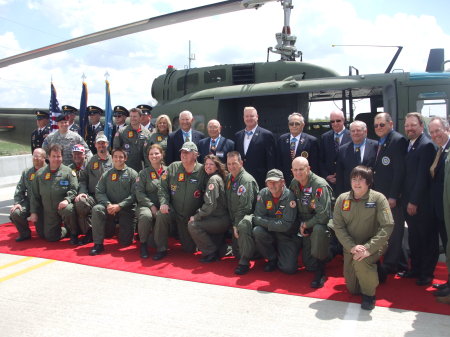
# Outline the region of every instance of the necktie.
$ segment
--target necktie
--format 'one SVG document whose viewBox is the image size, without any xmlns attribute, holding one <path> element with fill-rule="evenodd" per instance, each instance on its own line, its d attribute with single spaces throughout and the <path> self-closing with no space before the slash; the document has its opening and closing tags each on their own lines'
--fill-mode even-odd
<svg viewBox="0 0 450 337">
<path fill-rule="evenodd" d="M 190 140 L 189 136 L 189 132 L 187 132 L 183 131 L 183 134 L 185 142 L 189 142 Z"/>
<path fill-rule="evenodd" d="M 249 139 L 253 134 L 253 131 L 245 131 L 245 133 Z"/>
<path fill-rule="evenodd" d="M 408 153 L 411 149 L 413 145 L 413 143 L 414 142 L 410 141 L 408 147 L 408 151 L 407 149 Z"/>
<path fill-rule="evenodd" d="M 379 143 L 377 151 L 376 160 L 378 160 L 378 157 L 382 147 L 383 146 Z"/>
<path fill-rule="evenodd" d="M 291 142 L 290 143 L 290 149 L 291 159 L 294 159 L 295 157 L 296 152 L 295 149 L 297 140 L 296 138 L 292 138 Z"/>
<path fill-rule="evenodd" d="M 430 169 L 430 173 L 433 178 L 434 178 L 435 174 L 435 170 L 439 161 L 440 157 L 442 153 L 442 147 L 439 147 L 439 149 L 437 153 L 436 154 L 434 161 L 431 166 Z"/>
<path fill-rule="evenodd" d="M 337 134 L 335 133 L 334 139 L 335 151 L 338 152 L 339 152 L 340 140 L 339 134 Z"/>
<path fill-rule="evenodd" d="M 361 157 L 360 150 L 360 146 L 356 146 L 355 144 L 354 152 L 355 158 L 358 166 L 361 162 Z"/>
<path fill-rule="evenodd" d="M 217 139 L 211 139 L 210 149 L 211 151 L 215 151 L 216 149 L 216 145 Z"/>
</svg>

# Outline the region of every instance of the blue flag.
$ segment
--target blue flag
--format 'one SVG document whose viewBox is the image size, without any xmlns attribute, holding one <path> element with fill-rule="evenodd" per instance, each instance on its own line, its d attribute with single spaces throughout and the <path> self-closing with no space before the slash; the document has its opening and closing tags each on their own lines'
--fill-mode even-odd
<svg viewBox="0 0 450 337">
<path fill-rule="evenodd" d="M 87 108 L 88 94 L 87 85 L 84 81 L 82 84 L 82 90 L 80 102 L 79 115 L 80 130 L 79 132 L 82 137 L 85 138 L 86 134 L 86 128 L 89 124 L 89 122 L 87 112 Z"/>
<path fill-rule="evenodd" d="M 113 125 L 112 117 L 113 117 L 111 104 L 110 89 L 109 81 L 105 79 L 106 87 L 106 91 L 105 112 L 105 126 L 104 131 L 105 135 L 107 138 L 109 143 L 111 143 L 111 141 Z"/>
<path fill-rule="evenodd" d="M 56 121 L 56 119 L 61 113 L 61 112 L 57 98 L 57 94 L 54 86 L 52 82 L 51 83 L 51 96 L 49 105 L 49 109 L 51 117 L 51 132 L 55 132 L 58 128 Z"/>
</svg>

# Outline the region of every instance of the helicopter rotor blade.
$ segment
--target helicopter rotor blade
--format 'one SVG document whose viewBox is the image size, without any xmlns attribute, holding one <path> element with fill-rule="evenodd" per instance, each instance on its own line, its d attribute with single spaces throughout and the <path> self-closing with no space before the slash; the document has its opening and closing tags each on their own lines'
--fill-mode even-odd
<svg viewBox="0 0 450 337">
<path fill-rule="evenodd" d="M 257 8 L 268 2 L 276 0 L 230 0 L 185 10 L 163 15 L 108 29 L 79 37 L 47 46 L 9 57 L 0 59 L 0 68 L 44 56 L 90 44 L 107 40 L 126 35 L 169 25 L 211 16 L 228 13 L 245 9 Z"/>
</svg>

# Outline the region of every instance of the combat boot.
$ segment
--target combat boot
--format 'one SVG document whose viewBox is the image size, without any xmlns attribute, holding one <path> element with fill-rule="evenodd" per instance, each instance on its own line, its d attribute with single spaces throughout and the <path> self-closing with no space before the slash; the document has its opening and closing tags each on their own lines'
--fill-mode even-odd
<svg viewBox="0 0 450 337">
<path fill-rule="evenodd" d="M 104 245 L 102 244 L 94 244 L 94 246 L 91 250 L 89 254 L 89 255 L 94 256 L 99 254 L 104 251 Z"/>
<path fill-rule="evenodd" d="M 315 275 L 313 280 L 310 285 L 311 287 L 316 289 L 321 288 L 323 287 L 326 280 L 325 271 L 325 262 L 320 260 L 318 260 L 317 263 L 317 270 L 315 271 Z"/>
<path fill-rule="evenodd" d="M 370 310 L 374 309 L 375 305 L 375 296 L 370 296 L 362 294 L 362 298 L 361 309 L 366 310 Z"/>
</svg>

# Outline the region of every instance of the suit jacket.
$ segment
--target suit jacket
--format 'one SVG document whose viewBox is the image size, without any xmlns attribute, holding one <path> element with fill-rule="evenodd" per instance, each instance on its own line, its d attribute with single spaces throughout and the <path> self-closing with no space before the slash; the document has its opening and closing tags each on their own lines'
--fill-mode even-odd
<svg viewBox="0 0 450 337">
<path fill-rule="evenodd" d="M 45 138 L 50 134 L 51 128 L 50 123 L 43 128 L 43 130 L 39 133 L 38 129 L 36 129 L 32 132 L 31 137 L 31 154 L 37 148 L 41 148 Z"/>
<path fill-rule="evenodd" d="M 432 202 L 434 213 L 440 222 L 444 222 L 444 211 L 443 198 L 444 188 L 445 166 L 445 161 L 447 157 L 450 150 L 450 140 L 446 145 L 445 149 L 442 153 L 437 164 L 434 177 L 431 178 L 431 186 L 430 190 L 431 194 L 430 199 Z M 446 207 L 450 207 L 447 204 Z"/>
<path fill-rule="evenodd" d="M 104 123 L 102 122 L 101 121 L 99 125 L 95 130 L 94 132 L 92 129 L 92 125 L 89 124 L 87 128 L 87 131 L 85 140 L 89 148 L 93 154 L 97 154 L 97 150 L 95 146 L 95 140 L 97 135 L 100 131 L 104 131 Z"/>
<path fill-rule="evenodd" d="M 317 138 L 306 133 L 302 132 L 296 150 L 295 157 L 303 156 L 308 159 L 311 169 L 314 173 L 318 173 L 319 169 L 319 142 Z M 290 151 L 290 133 L 287 133 L 280 136 L 277 142 L 276 153 L 277 157 L 276 163 L 276 167 L 283 172 L 284 177 L 286 181 L 286 185 L 289 185 L 293 178 L 291 169 L 292 159 Z"/>
<path fill-rule="evenodd" d="M 335 147 L 334 134 L 334 130 L 329 130 L 321 136 L 320 145 L 320 176 L 326 179 L 327 176 L 332 175 L 336 173 L 336 166 L 337 162 L 338 152 Z M 340 147 L 347 143 L 351 141 L 350 133 L 348 129 L 345 129 L 340 145 Z"/>
<path fill-rule="evenodd" d="M 350 142 L 341 146 L 339 149 L 339 151 L 336 169 L 336 194 L 339 195 L 343 193 L 351 190 L 350 174 L 354 167 L 359 165 L 363 165 L 369 167 L 373 169 L 375 162 L 377 151 L 378 146 L 378 142 L 372 139 L 366 138 L 366 141 L 363 159 L 361 163 L 356 162 L 354 151 L 354 146 L 353 142 Z"/>
<path fill-rule="evenodd" d="M 199 153 L 200 155 L 198 160 L 200 163 L 204 163 L 204 157 L 211 153 L 217 156 L 222 162 L 226 164 L 227 160 L 227 153 L 233 151 L 234 151 L 235 145 L 234 141 L 221 136 L 214 152 L 210 150 L 210 146 L 211 136 L 200 140 L 198 144 Z"/>
<path fill-rule="evenodd" d="M 376 158 L 374 169 L 374 189 L 384 194 L 385 198 L 392 198 L 398 200 L 401 196 L 405 174 L 405 158 L 408 146 L 408 142 L 405 137 L 396 131 L 392 131 L 387 136 L 386 140 Z"/>
<path fill-rule="evenodd" d="M 241 130 L 235 134 L 235 149 L 240 153 L 243 160 L 245 170 L 255 178 L 260 188 L 265 187 L 265 180 L 267 172 L 275 167 L 275 162 L 276 158 L 275 151 L 275 140 L 272 132 L 261 127 L 257 126 L 254 134 L 251 140 L 246 154 L 244 154 L 244 145 L 245 130 Z"/>
<path fill-rule="evenodd" d="M 168 135 L 167 143 L 167 147 L 165 159 L 167 165 L 171 164 L 171 163 L 176 161 L 180 161 L 180 150 L 184 142 L 183 134 L 181 129 L 173 132 Z M 191 141 L 195 143 L 198 147 L 198 142 L 205 137 L 201 132 L 192 129 L 192 137 Z"/>
<path fill-rule="evenodd" d="M 406 169 L 403 190 L 403 200 L 405 204 L 410 203 L 420 207 L 425 208 L 428 206 L 429 196 L 429 185 L 431 180 L 431 176 L 429 170 L 434 160 L 436 149 L 434 145 L 428 137 L 424 134 L 421 134 L 416 140 L 410 151 L 406 153 L 405 161 Z"/>
</svg>

